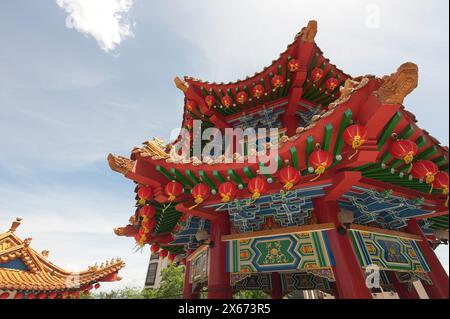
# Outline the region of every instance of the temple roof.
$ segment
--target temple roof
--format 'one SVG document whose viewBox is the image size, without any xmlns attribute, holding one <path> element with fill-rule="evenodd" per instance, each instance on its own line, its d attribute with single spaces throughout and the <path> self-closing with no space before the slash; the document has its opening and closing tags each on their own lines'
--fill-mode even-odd
<svg viewBox="0 0 450 319">
<path fill-rule="evenodd" d="M 436 164 L 440 171 L 448 172 L 449 157 L 448 149 L 426 131 L 418 126 L 415 116 L 403 105 L 405 99 L 418 85 L 419 67 L 411 62 L 404 63 L 392 74 L 380 77 L 370 75 L 351 78 L 329 63 L 313 41 L 316 30 L 316 22 L 311 22 L 297 36 L 292 45 L 269 67 L 252 77 L 232 83 L 210 83 L 190 78 L 176 79 L 176 85 L 185 95 L 185 113 L 206 121 L 207 126 L 225 127 L 241 127 L 248 117 L 255 119 L 251 124 L 258 123 L 260 114 L 275 122 L 266 121 L 266 127 L 284 128 L 276 146 L 266 142 L 258 152 L 263 153 L 272 148 L 278 148 L 276 161 L 279 170 L 287 166 L 293 166 L 301 175 L 298 184 L 291 190 L 291 194 L 298 193 L 297 198 L 292 198 L 292 206 L 306 215 L 293 217 L 294 212 L 286 212 L 291 222 L 294 217 L 304 221 L 311 207 L 313 196 L 324 196 L 333 193 L 332 185 L 346 183 L 346 192 L 336 197 L 342 207 L 354 211 L 360 223 L 373 223 L 394 229 L 401 229 L 410 218 L 420 219 L 423 231 L 431 236 L 435 229 L 448 229 L 448 209 L 444 204 L 446 197 L 441 189 L 430 189 L 430 185 L 410 174 L 410 165 L 392 156 L 389 148 L 398 139 L 409 140 L 417 145 L 418 150 L 414 160 L 429 160 Z M 266 198 L 262 198 L 254 205 L 244 205 L 251 194 L 247 188 L 250 180 L 259 174 L 261 163 L 249 163 L 247 154 L 234 154 L 230 163 L 222 156 L 215 158 L 186 158 L 178 155 L 171 143 L 166 147 L 160 140 L 155 139 L 133 149 L 130 159 L 110 154 L 108 160 L 110 167 L 141 185 L 152 187 L 155 195 L 151 204 L 156 210 L 154 235 L 171 234 L 174 247 L 196 245 L 192 233 L 209 227 L 201 214 L 203 210 L 214 212 L 219 207 L 228 211 L 231 219 L 236 217 L 235 223 L 246 221 L 251 215 L 261 222 L 259 204 L 269 206 L 271 211 L 277 210 L 275 202 L 282 186 L 278 173 L 264 175 L 271 184 Z M 184 194 L 180 196 L 180 201 L 193 201 L 190 192 L 195 185 L 202 183 L 207 185 L 212 194 L 199 209 L 201 213 L 194 217 L 183 205 L 173 205 L 166 211 L 162 208 L 167 201 L 163 188 L 169 182 L 175 180 L 184 186 Z M 266 90 L 267 95 L 244 105 L 234 103 L 227 108 L 220 104 L 221 97 L 227 95 L 233 100 L 236 92 L 249 92 L 253 85 L 270 83 L 271 73 L 283 75 L 287 85 L 275 95 L 273 89 Z M 344 140 L 344 130 L 355 124 L 362 125 L 369 134 L 357 156 L 349 156 L 355 151 Z M 333 156 L 332 163 L 316 182 L 311 181 L 315 173 L 309 157 L 318 148 Z M 217 188 L 228 180 L 240 187 L 236 198 L 244 201 L 237 208 L 221 203 Z M 138 232 L 139 226 L 139 203 L 133 222 L 126 228 L 130 236 Z M 340 79 L 334 93 L 324 89 L 325 81 L 331 77 Z M 292 59 L 297 59 L 299 67 L 294 77 L 284 66 Z M 311 72 L 319 66 L 325 76 L 318 82 L 312 81 Z M 210 108 L 204 103 L 207 96 L 213 97 L 215 106 Z M 354 180 L 339 179 L 343 171 L 354 176 Z M 379 208 L 377 201 L 381 199 L 389 203 Z M 151 238 L 158 244 L 158 237 Z"/>
<path fill-rule="evenodd" d="M 303 113 L 307 117 L 317 106 L 326 107 L 340 96 L 340 88 L 350 76 L 343 72 L 329 61 L 314 41 L 317 30 L 317 21 L 310 21 L 296 36 L 294 40 L 280 56 L 260 72 L 241 80 L 225 83 L 213 83 L 186 76 L 183 80 L 175 78 L 176 86 L 185 94 L 185 106 L 182 127 L 186 128 L 191 119 L 201 119 L 206 127 L 214 126 L 219 128 L 245 126 L 246 124 L 241 122 L 239 118 L 251 116 L 255 119 L 251 125 L 261 127 L 276 126 L 283 127 L 284 123 L 280 122 L 265 123 L 260 114 L 271 112 L 277 117 L 284 114 L 284 104 L 288 104 L 293 88 L 302 88 L 301 102 L 293 108 L 299 113 L 289 115 L 298 118 L 299 123 L 303 122 Z M 253 93 L 254 86 L 261 86 L 263 90 L 261 97 L 255 97 Z M 314 79 L 313 71 L 318 69 L 322 74 L 320 78 Z M 281 81 L 281 86 L 276 86 L 273 81 L 277 76 Z M 336 81 L 336 85 L 330 87 L 326 84 L 331 80 Z M 243 94 L 247 97 L 240 103 L 239 94 Z M 212 106 L 204 103 L 207 98 L 211 99 Z M 230 105 L 224 104 L 224 98 L 229 98 Z M 289 65 L 294 62 L 295 68 Z"/>
<path fill-rule="evenodd" d="M 49 251 L 38 252 L 31 247 L 31 238 L 21 239 L 14 233 L 21 222 L 21 218 L 17 218 L 12 224 L 9 230 L 4 233 L 0 234 L 0 290 L 13 291 L 21 291 L 30 293 L 73 292 L 92 289 L 93 285 L 99 282 L 108 282 L 120 280 L 121 278 L 117 276 L 120 269 L 124 267 L 125 263 L 119 258 L 108 261 L 99 266 L 95 265 L 82 272 L 69 272 L 55 265 L 48 260 Z"/>
</svg>

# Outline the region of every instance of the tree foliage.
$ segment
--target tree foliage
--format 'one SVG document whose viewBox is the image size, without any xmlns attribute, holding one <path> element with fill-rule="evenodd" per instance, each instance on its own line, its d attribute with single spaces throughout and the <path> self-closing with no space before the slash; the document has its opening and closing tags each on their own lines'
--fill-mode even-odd
<svg viewBox="0 0 450 319">
<path fill-rule="evenodd" d="M 86 295 L 81 294 L 79 299 L 173 299 L 182 298 L 185 267 L 172 264 L 162 271 L 161 276 L 161 283 L 159 288 L 155 289 L 144 289 L 127 287 L 119 290 L 112 290 L 108 292 L 93 292 Z M 235 299 L 266 299 L 269 297 L 264 291 L 240 291 L 235 293 L 233 297 Z M 201 298 L 207 298 L 207 292 L 205 288 L 200 293 Z"/>
</svg>

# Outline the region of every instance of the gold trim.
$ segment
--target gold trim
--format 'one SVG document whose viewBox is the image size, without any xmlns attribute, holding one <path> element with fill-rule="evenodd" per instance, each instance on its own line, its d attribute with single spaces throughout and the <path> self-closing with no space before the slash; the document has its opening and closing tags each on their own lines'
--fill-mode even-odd
<svg viewBox="0 0 450 319">
<path fill-rule="evenodd" d="M 422 240 L 421 236 L 413 234 L 401 232 L 399 231 L 389 230 L 373 227 L 360 225 L 352 224 L 349 229 L 351 230 L 370 233 L 374 233 L 386 235 L 394 237 L 401 238 L 409 239 L 417 241 L 422 241 Z"/>
<path fill-rule="evenodd" d="M 252 232 L 245 233 L 226 235 L 222 236 L 221 239 L 223 241 L 227 241 L 243 239 L 256 238 L 261 237 L 281 235 L 303 233 L 319 231 L 334 229 L 336 224 L 332 223 L 326 223 L 324 224 L 319 224 L 300 226 L 289 227 L 281 229 L 274 229 Z"/>
</svg>

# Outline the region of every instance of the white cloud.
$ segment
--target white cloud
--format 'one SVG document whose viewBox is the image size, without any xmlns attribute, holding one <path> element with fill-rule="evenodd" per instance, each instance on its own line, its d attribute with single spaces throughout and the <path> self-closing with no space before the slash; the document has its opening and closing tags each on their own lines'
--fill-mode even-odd
<svg viewBox="0 0 450 319">
<path fill-rule="evenodd" d="M 94 37 L 102 49 L 107 52 L 113 50 L 125 39 L 133 35 L 130 24 L 127 18 L 127 14 L 133 5 L 133 0 L 56 0 L 57 5 L 65 10 L 69 15 L 66 21 L 67 28 L 74 28 L 85 35 Z"/>
</svg>

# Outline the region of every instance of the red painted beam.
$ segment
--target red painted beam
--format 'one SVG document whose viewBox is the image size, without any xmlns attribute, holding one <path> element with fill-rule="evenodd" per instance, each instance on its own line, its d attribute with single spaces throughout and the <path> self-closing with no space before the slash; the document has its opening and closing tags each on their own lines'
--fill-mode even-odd
<svg viewBox="0 0 450 319">
<path fill-rule="evenodd" d="M 415 217 L 418 220 L 426 219 L 436 217 L 444 216 L 449 214 L 449 212 L 448 208 L 442 207 L 444 208 L 439 209 L 434 213 L 427 215 L 426 215 Z"/>
<path fill-rule="evenodd" d="M 193 216 L 212 221 L 218 218 L 218 214 L 213 213 L 203 210 L 196 208 L 190 209 L 183 204 L 181 203 L 176 205 L 176 207 L 177 211 L 184 214 L 188 216 Z"/>
<path fill-rule="evenodd" d="M 334 175 L 333 180 L 333 186 L 328 189 L 325 194 L 325 201 L 336 201 L 345 193 L 358 183 L 362 176 L 361 172 L 353 171 L 344 171 Z"/>
</svg>

